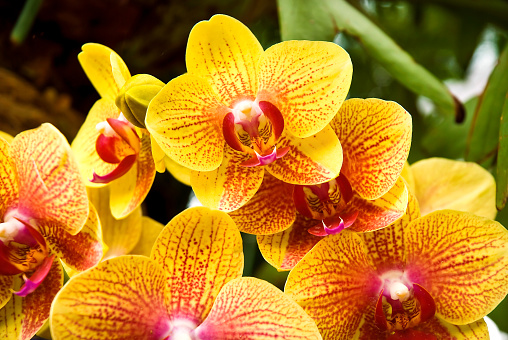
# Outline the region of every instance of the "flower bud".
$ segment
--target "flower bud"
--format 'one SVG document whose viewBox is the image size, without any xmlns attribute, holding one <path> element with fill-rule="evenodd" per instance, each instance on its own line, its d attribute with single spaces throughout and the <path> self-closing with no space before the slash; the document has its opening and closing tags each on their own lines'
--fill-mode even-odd
<svg viewBox="0 0 508 340">
<path fill-rule="evenodd" d="M 139 74 L 130 78 L 121 89 L 115 101 L 116 106 L 120 109 L 128 121 L 134 125 L 141 128 L 145 128 L 145 118 L 147 107 L 152 99 L 165 85 L 163 82 L 152 76 L 147 74 Z"/>
</svg>

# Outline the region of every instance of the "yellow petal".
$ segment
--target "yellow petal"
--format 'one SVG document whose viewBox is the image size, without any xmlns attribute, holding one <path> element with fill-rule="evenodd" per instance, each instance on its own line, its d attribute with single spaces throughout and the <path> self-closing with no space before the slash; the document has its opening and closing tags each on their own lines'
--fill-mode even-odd
<svg viewBox="0 0 508 340">
<path fill-rule="evenodd" d="M 413 193 L 415 193 L 416 188 L 415 187 L 415 179 L 413 174 L 412 169 L 408 162 L 406 161 L 402 170 L 401 175 L 404 179 L 405 180 L 409 190 Z"/>
<path fill-rule="evenodd" d="M 367 199 L 375 199 L 380 197 L 394 185 L 402 170 L 407 158 L 411 142 L 411 134 L 412 128 L 411 117 L 398 103 L 385 101 L 378 99 L 348 99 L 341 107 L 331 124 L 342 145 L 344 156 L 343 174 L 347 177 L 353 189 L 361 196 Z"/>
<path fill-rule="evenodd" d="M 73 272 L 81 272 L 97 264 L 103 258 L 102 235 L 101 227 L 97 213 L 92 204 L 89 204 L 90 209 L 87 220 L 82 229 L 75 235 L 71 235 L 64 230 L 64 226 L 56 224 L 40 224 L 39 229 L 52 253 L 56 254 L 66 265 Z"/>
<path fill-rule="evenodd" d="M 237 210 L 230 212 L 229 215 L 235 222 L 239 230 L 243 232 L 258 235 L 264 235 L 277 233 L 286 229 L 294 222 L 296 215 L 296 209 L 292 199 L 293 186 L 276 179 L 267 172 L 265 172 L 262 184 L 254 196 L 243 206 Z"/>
<path fill-rule="evenodd" d="M 443 209 L 449 209 L 469 212 L 492 219 L 494 219 L 497 213 L 495 204 L 496 186 L 493 176 L 487 171 L 476 163 L 450 160 L 442 158 L 432 158 L 418 161 L 410 167 L 415 180 L 415 191 L 423 215 L 427 214 L 433 211 Z"/>
<path fill-rule="evenodd" d="M 130 254 L 135 254 L 139 255 L 150 256 L 151 250 L 158 236 L 164 227 L 164 225 L 148 217 L 143 216 L 141 220 L 142 224 L 142 230 L 141 235 L 138 241 L 135 246 L 130 252 Z"/>
<path fill-rule="evenodd" d="M 468 213 L 449 210 L 440 210 L 424 216 L 410 223 L 404 236 L 408 264 L 405 271 L 409 279 L 425 288 L 433 298 L 436 304 L 436 315 L 448 322 L 455 324 L 466 324 L 479 319 L 492 311 L 508 292 L 508 231 L 497 222 Z"/>
<path fill-rule="evenodd" d="M 366 200 L 355 193 L 347 209 L 344 213 L 359 211 L 357 218 L 350 229 L 357 232 L 365 232 L 377 230 L 386 227 L 400 218 L 404 215 L 408 204 L 408 191 L 403 179 L 399 177 L 394 186 L 380 198 L 373 200 Z"/>
<path fill-rule="evenodd" d="M 326 182 L 338 176 L 342 165 L 342 150 L 341 145 L 337 137 L 331 128 L 328 126 L 316 134 L 307 138 L 299 138 L 292 135 L 288 132 L 283 132 L 276 147 L 280 149 L 289 146 L 290 148 L 287 154 L 266 167 L 269 172 L 277 178 L 287 183 L 304 185 L 306 184 L 311 185 Z"/>
<path fill-rule="evenodd" d="M 315 321 L 324 339 L 351 339 L 359 325 L 363 315 L 369 305 L 375 305 L 377 294 L 367 287 L 375 285 L 378 280 L 374 270 L 369 264 L 365 248 L 359 236 L 349 231 L 345 231 L 335 235 L 330 235 L 324 238 L 301 260 L 289 274 L 284 291 L 299 304 Z"/>
<path fill-rule="evenodd" d="M 122 59 L 111 49 L 103 45 L 92 43 L 88 43 L 82 46 L 82 51 L 78 56 L 79 61 L 89 79 L 101 97 L 109 100 L 114 103 L 115 99 L 121 88 L 130 77 L 130 72 Z"/>
<path fill-rule="evenodd" d="M 225 213 L 218 211 L 214 211 L 204 207 L 194 207 L 186 210 L 173 218 L 160 234 L 151 252 L 151 258 L 158 262 L 166 272 L 168 290 L 166 294 L 169 313 L 175 318 L 185 319 L 197 325 L 202 322 L 209 312 L 216 297 L 221 289 L 228 281 L 241 276 L 243 265 L 242 240 L 240 234 L 231 218 Z"/>
<path fill-rule="evenodd" d="M 127 254 L 134 248 L 138 241 L 142 232 L 142 216 L 141 207 L 139 207 L 126 217 L 122 219 L 115 219 L 111 213 L 109 199 L 110 201 L 110 186 L 106 186 L 101 188 L 88 188 L 87 190 L 90 200 L 96 209 L 98 213 L 102 229 L 103 241 L 108 246 L 108 250 L 104 255 L 104 259 Z"/>
<path fill-rule="evenodd" d="M 131 339 L 162 339 L 167 335 L 169 328 L 169 317 L 164 302 L 164 288 L 166 284 L 165 274 L 155 262 L 144 256 L 120 256 L 101 263 L 94 268 L 72 278 L 58 294 L 55 299 L 51 310 L 50 325 L 53 339 Z"/>
<path fill-rule="evenodd" d="M 269 235 L 263 235 L 257 236 L 257 240 L 260 251 L 266 261 L 280 271 L 291 270 L 318 242 L 323 238 L 309 234 L 308 229 L 321 222 L 316 220 L 308 218 L 298 213 L 297 212 L 295 222 L 288 228 L 281 232 Z"/>
<path fill-rule="evenodd" d="M 314 321 L 306 314 L 302 308 L 274 286 L 257 278 L 246 277 L 233 280 L 226 284 L 219 294 L 208 317 L 196 330 L 196 335 L 201 338 L 230 340 L 243 339 L 250 339 L 265 340 L 279 338 L 296 340 L 301 339 L 322 339 Z"/>
<path fill-rule="evenodd" d="M 30 212 L 31 217 L 62 225 L 67 232 L 74 235 L 80 230 L 87 219 L 89 211 L 86 189 L 79 172 L 78 164 L 65 137 L 51 124 L 45 123 L 38 128 L 20 133 L 16 136 L 11 145 L 11 155 L 15 161 L 19 179 L 20 204 Z"/>
<path fill-rule="evenodd" d="M 239 164 L 248 159 L 249 155 L 234 150 L 227 145 L 224 154 L 224 160 L 220 167 L 212 171 L 191 171 L 191 184 L 196 196 L 203 205 L 210 208 L 228 212 L 238 209 L 248 201 L 256 193 L 262 182 L 264 171 L 263 167 L 259 166 L 251 167 L 244 167 Z"/>
<path fill-rule="evenodd" d="M 367 248 L 367 253 L 371 262 L 380 274 L 396 267 L 403 271 L 406 261 L 404 232 L 407 232 L 409 223 L 414 220 L 420 217 L 420 212 L 418 202 L 413 194 L 409 193 L 408 198 L 408 205 L 404 216 L 389 226 L 371 233 L 363 233 L 359 235 L 363 240 Z"/>
<path fill-rule="evenodd" d="M 0 131 L 0 138 L 4 139 L 7 143 L 11 143 L 14 138 L 13 136 L 3 131 Z"/>
<path fill-rule="evenodd" d="M 486 340 L 490 339 L 487 325 L 483 319 L 464 325 L 454 325 L 436 317 L 435 317 L 419 325 L 416 329 L 435 336 L 437 340 Z"/>
<path fill-rule="evenodd" d="M 206 81 L 191 74 L 185 74 L 170 81 L 152 100 L 148 108 L 145 123 L 148 130 L 161 148 L 168 156 L 182 165 L 194 170 L 203 171 L 209 171 L 217 168 L 222 163 L 224 140 L 222 129 L 222 120 L 227 108 L 222 104 L 215 93 Z"/>
<path fill-rule="evenodd" d="M 157 172 L 161 173 L 165 172 L 166 168 L 164 163 L 164 159 L 166 156 L 164 152 L 153 138 L 153 137 L 154 136 L 150 135 L 152 154 L 154 160 L 155 166 Z"/>
<path fill-rule="evenodd" d="M 53 299 L 63 284 L 63 270 L 58 259 L 55 259 L 49 272 L 37 289 L 23 298 L 13 294 L 12 297 L 4 307 L 0 309 L 0 333 L 5 340 L 26 340 L 31 339 L 44 324 L 50 315 L 50 309 Z M 18 291 L 24 282 L 20 274 L 14 277 L 13 289 Z"/>
<path fill-rule="evenodd" d="M 118 118 L 120 114 L 119 110 L 112 101 L 104 99 L 100 99 L 92 107 L 86 119 L 72 143 L 72 149 L 78 162 L 81 173 L 86 185 L 96 187 L 105 186 L 102 184 L 95 184 L 89 181 L 93 178 L 94 171 L 101 176 L 114 170 L 117 165 L 104 162 L 99 156 L 96 151 L 96 141 L 100 134 L 96 127 L 98 123 L 104 122 L 108 118 Z"/>
<path fill-rule="evenodd" d="M 208 80 L 214 90 L 225 104 L 229 106 L 237 99 L 241 97 L 255 98 L 258 86 L 257 73 L 258 63 L 263 50 L 259 42 L 246 26 L 239 21 L 231 17 L 223 15 L 215 15 L 208 21 L 202 21 L 195 25 L 189 36 L 186 54 L 187 71 Z"/>
<path fill-rule="evenodd" d="M 352 77 L 352 65 L 349 55 L 339 45 L 329 42 L 289 41 L 274 45 L 265 51 L 260 60 L 260 87 L 258 96 L 259 100 L 266 100 L 277 106 L 284 118 L 285 128 L 293 135 L 302 138 L 309 137 L 321 131 L 334 117 L 348 93 Z"/>
<path fill-rule="evenodd" d="M 13 286 L 14 280 L 14 275 L 0 275 L 0 308 L 1 308 L 10 300 L 13 295 L 11 290 Z"/>
<path fill-rule="evenodd" d="M 150 136 L 146 130 L 136 128 L 141 141 L 141 148 L 136 162 L 130 170 L 126 174 L 110 183 L 111 190 L 110 205 L 113 216 L 118 219 L 124 218 L 141 205 L 149 191 L 153 183 L 155 176 L 155 164 L 151 152 Z"/>
<path fill-rule="evenodd" d="M 9 144 L 4 140 L 0 138 L 0 197 L 2 198 L 0 202 L 0 215 L 2 219 L 6 212 L 10 207 L 14 207 L 18 198 L 18 182 L 14 160 L 11 158 L 9 150 Z"/>
<path fill-rule="evenodd" d="M 186 185 L 191 186 L 191 174 L 192 170 L 179 164 L 170 158 L 166 156 L 165 158 L 164 156 L 164 164 L 166 168 L 171 174 L 173 177 L 182 183 Z"/>
</svg>

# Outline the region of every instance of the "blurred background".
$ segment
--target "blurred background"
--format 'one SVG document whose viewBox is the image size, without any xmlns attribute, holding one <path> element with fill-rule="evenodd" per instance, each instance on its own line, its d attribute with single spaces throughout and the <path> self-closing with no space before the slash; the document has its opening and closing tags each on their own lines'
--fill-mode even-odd
<svg viewBox="0 0 508 340">
<path fill-rule="evenodd" d="M 251 29 L 265 48 L 284 39 L 334 40 L 350 53 L 354 69 L 350 97 L 375 97 L 399 102 L 413 116 L 413 139 L 409 162 L 435 156 L 476 161 L 497 176 L 500 184 L 498 206 L 502 208 L 508 167 L 508 151 L 500 140 L 500 120 L 508 87 L 508 52 L 502 53 L 507 44 L 508 14 L 508 0 L 384 0 L 316 1 L 294 0 L 213 0 L 162 1 L 152 0 L 38 0 L 18 1 L 0 0 L 0 130 L 13 134 L 50 122 L 59 128 L 71 142 L 90 108 L 99 97 L 79 65 L 77 56 L 85 42 L 96 42 L 109 46 L 123 58 L 132 74 L 149 73 L 166 82 L 185 72 L 185 50 L 188 34 L 196 22 L 209 19 L 213 14 L 224 13 L 239 19 Z M 146 214 L 164 224 L 187 206 L 191 189 L 165 174 L 157 174 L 154 185 L 144 204 Z M 246 259 L 245 274 L 262 278 L 282 287 L 287 273 L 278 273 L 265 263 L 257 248 L 255 237 L 244 234 Z M 501 329 L 508 333 L 508 299 L 490 315 Z M 508 208 L 500 211 L 497 219 L 508 227 Z"/>
</svg>

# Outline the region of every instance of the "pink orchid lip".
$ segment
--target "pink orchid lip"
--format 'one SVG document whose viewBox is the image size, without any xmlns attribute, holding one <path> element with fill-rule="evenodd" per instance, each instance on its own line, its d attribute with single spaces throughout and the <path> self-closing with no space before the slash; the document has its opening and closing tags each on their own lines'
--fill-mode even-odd
<svg viewBox="0 0 508 340">
<path fill-rule="evenodd" d="M 241 163 L 242 166 L 251 167 L 261 165 L 267 165 L 282 157 L 289 151 L 289 147 L 276 148 L 276 143 L 283 131 L 284 127 L 284 120 L 280 112 L 277 107 L 269 102 L 263 101 L 258 102 L 249 100 L 245 100 L 236 104 L 234 108 L 224 116 L 223 123 L 223 135 L 226 142 L 232 149 L 252 155 L 250 159 Z M 267 121 L 264 129 L 260 127 L 261 121 L 269 120 Z M 271 130 L 266 130 L 266 125 Z"/>
<path fill-rule="evenodd" d="M 112 181 L 121 177 L 129 171 L 135 163 L 137 159 L 137 155 L 130 155 L 125 157 L 115 169 L 109 173 L 103 176 L 97 175 L 94 171 L 93 177 L 90 181 L 94 183 L 108 183 Z"/>
<path fill-rule="evenodd" d="M 37 268 L 30 278 L 23 274 L 23 278 L 25 282 L 18 292 L 14 291 L 13 293 L 21 297 L 25 297 L 29 294 L 35 291 L 43 281 L 48 274 L 55 258 L 55 253 L 45 259 Z"/>
</svg>

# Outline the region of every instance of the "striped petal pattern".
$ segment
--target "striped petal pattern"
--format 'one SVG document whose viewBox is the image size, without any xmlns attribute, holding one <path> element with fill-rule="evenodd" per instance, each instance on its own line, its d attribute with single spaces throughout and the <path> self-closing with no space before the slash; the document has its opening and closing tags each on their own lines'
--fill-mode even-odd
<svg viewBox="0 0 508 340">
<path fill-rule="evenodd" d="M 301 339 L 322 339 L 313 320 L 306 314 L 302 308 L 274 286 L 264 281 L 254 278 L 247 277 L 234 279 L 226 284 L 217 297 L 210 313 L 206 319 L 196 330 L 196 335 L 202 340 L 215 339 L 231 340 L 240 339 L 265 340 L 282 338 L 294 340 Z"/>
<path fill-rule="evenodd" d="M 196 325 L 202 322 L 208 314 L 220 290 L 228 281 L 241 276 L 243 268 L 243 257 L 241 236 L 230 217 L 225 213 L 218 211 L 214 211 L 204 207 L 195 207 L 184 211 L 175 217 L 171 221 L 161 233 L 155 243 L 151 253 L 151 258 L 160 265 L 166 273 L 167 281 L 166 285 L 168 290 L 166 294 L 168 311 L 174 318 L 186 320 Z"/>
<path fill-rule="evenodd" d="M 378 99 L 349 99 L 343 104 L 335 117 L 330 124 L 336 133 L 342 145 L 344 154 L 344 165 L 341 171 L 346 175 L 353 189 L 361 196 L 366 199 L 375 199 L 380 197 L 384 194 L 394 185 L 402 170 L 407 158 L 411 142 L 411 134 L 412 128 L 411 117 L 401 106 L 394 102 L 389 102 Z"/>
</svg>

